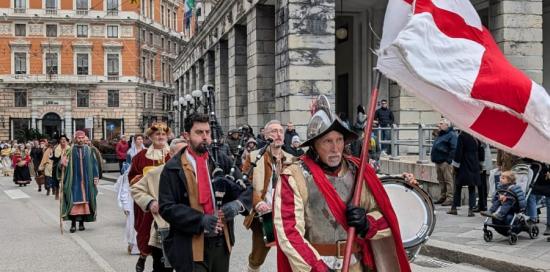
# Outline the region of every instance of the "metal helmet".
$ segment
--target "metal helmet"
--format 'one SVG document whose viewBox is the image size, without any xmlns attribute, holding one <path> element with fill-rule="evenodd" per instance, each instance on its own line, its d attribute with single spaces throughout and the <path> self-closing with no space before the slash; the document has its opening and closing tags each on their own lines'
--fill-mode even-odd
<svg viewBox="0 0 550 272">
<path fill-rule="evenodd" d="M 358 135 L 353 132 L 336 116 L 331 113 L 329 100 L 324 95 L 320 95 L 313 103 L 312 108 L 313 115 L 308 124 L 306 133 L 307 139 L 301 146 L 303 147 L 308 146 L 312 146 L 314 141 L 319 138 L 332 131 L 337 131 L 343 134 L 346 143 L 353 140 L 357 139 Z"/>
</svg>

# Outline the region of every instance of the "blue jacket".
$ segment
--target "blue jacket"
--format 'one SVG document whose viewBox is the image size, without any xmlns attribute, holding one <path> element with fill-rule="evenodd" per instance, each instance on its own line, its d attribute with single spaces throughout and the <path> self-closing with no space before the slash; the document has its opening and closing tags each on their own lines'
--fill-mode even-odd
<svg viewBox="0 0 550 272">
<path fill-rule="evenodd" d="M 451 126 L 445 131 L 440 131 L 438 137 L 434 141 L 431 151 L 431 161 L 435 163 L 441 163 L 446 162 L 450 164 L 454 158 L 456 149 L 458 136 Z"/>
<path fill-rule="evenodd" d="M 519 208 L 522 209 L 526 208 L 527 204 L 527 198 L 526 200 L 525 194 L 523 190 L 520 186 L 516 184 L 512 184 L 505 186 L 504 186 L 499 183 L 497 185 L 497 190 L 505 190 L 513 193 L 517 196 Z M 497 192 L 496 191 L 492 201 L 493 205 L 494 205 L 499 201 L 498 198 L 499 193 Z M 508 195 L 507 196 L 508 199 L 513 199 L 512 196 Z"/>
</svg>

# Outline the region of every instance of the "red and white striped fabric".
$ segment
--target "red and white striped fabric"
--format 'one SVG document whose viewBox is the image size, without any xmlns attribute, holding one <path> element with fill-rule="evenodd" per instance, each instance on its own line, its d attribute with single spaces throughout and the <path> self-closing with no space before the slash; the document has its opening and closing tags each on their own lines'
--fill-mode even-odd
<svg viewBox="0 0 550 272">
<path fill-rule="evenodd" d="M 499 49 L 488 30 L 482 26 L 479 16 L 470 1 L 458 0 L 413 0 L 390 0 L 386 14 L 384 30 L 377 67 L 384 75 L 395 81 L 406 90 L 424 100 L 449 119 L 458 127 L 493 145 L 516 155 L 550 163 L 550 97 L 546 91 L 509 63 Z"/>
</svg>

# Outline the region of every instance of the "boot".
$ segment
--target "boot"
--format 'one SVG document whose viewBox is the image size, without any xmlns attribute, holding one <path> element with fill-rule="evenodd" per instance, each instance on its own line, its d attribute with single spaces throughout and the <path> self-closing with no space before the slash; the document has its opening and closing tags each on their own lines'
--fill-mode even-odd
<svg viewBox="0 0 550 272">
<path fill-rule="evenodd" d="M 143 272 L 145 267 L 143 266 L 145 266 L 146 256 L 142 256 L 140 255 L 136 264 L 136 272 Z"/>
<path fill-rule="evenodd" d="M 457 215 L 458 213 L 457 214 L 457 209 L 454 207 L 453 207 L 446 213 L 452 215 Z"/>
<path fill-rule="evenodd" d="M 38 192 L 41 192 L 42 191 L 42 187 L 40 184 L 38 187 Z"/>
<path fill-rule="evenodd" d="M 468 215 L 466 216 L 470 217 L 474 217 L 475 216 L 473 210 L 471 209 L 468 210 Z"/>
<path fill-rule="evenodd" d="M 439 198 L 436 202 L 435 200 L 434 204 L 442 204 L 445 200 L 445 198 L 443 197 L 441 198 Z"/>
<path fill-rule="evenodd" d="M 71 224 L 70 233 L 74 233 L 76 230 L 76 220 L 73 219 L 71 222 Z"/>
<path fill-rule="evenodd" d="M 55 200 L 59 200 L 59 188 L 54 188 L 55 196 Z"/>
<path fill-rule="evenodd" d="M 81 221 L 79 223 L 79 229 L 78 227 L 79 231 L 84 231 L 85 230 L 84 223 L 85 222 Z"/>
<path fill-rule="evenodd" d="M 453 204 L 453 200 L 452 199 L 448 199 L 444 201 L 441 205 L 444 206 L 451 206 Z"/>
<path fill-rule="evenodd" d="M 50 188 L 47 188 L 46 191 L 46 195 L 49 196 L 50 194 Z"/>
</svg>

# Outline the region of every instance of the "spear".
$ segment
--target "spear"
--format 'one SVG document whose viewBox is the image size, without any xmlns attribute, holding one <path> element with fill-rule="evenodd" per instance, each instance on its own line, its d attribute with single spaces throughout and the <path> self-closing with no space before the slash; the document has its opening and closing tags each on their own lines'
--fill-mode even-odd
<svg viewBox="0 0 550 272">
<path fill-rule="evenodd" d="M 374 85 L 371 91 L 369 107 L 368 108 L 367 123 L 363 129 L 364 133 L 360 161 L 359 173 L 356 177 L 355 185 L 355 189 L 352 201 L 353 206 L 359 206 L 363 185 L 362 187 L 364 170 L 367 165 L 369 160 L 368 151 L 370 136 L 372 132 L 372 125 L 376 108 L 376 104 L 378 96 L 381 77 L 381 73 L 376 70 Z M 341 271 L 348 272 L 350 263 L 352 246 L 355 239 L 356 233 L 355 227 L 349 227 L 347 233 L 346 247 L 343 266 Z"/>
</svg>

